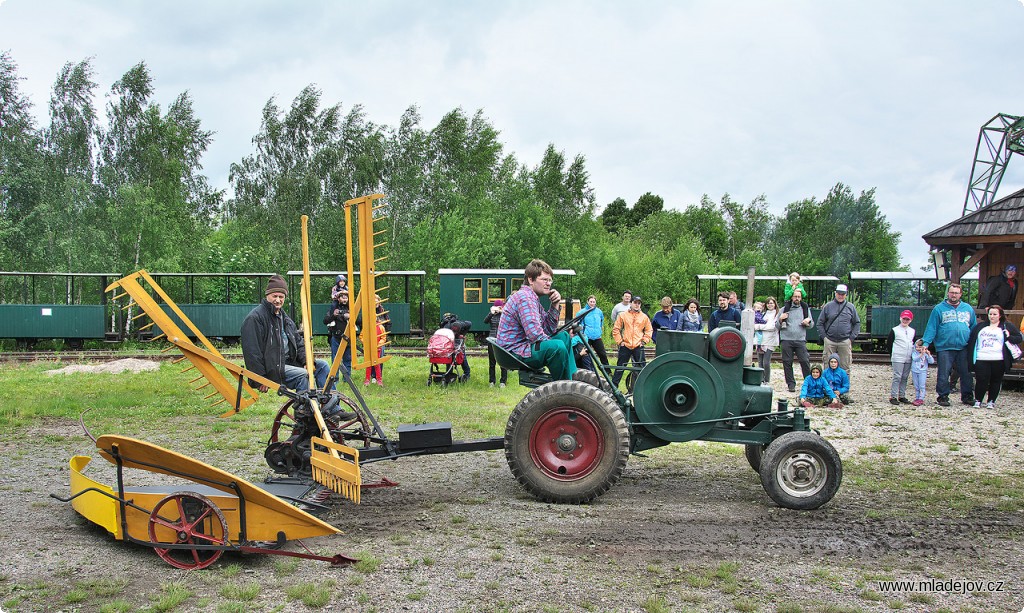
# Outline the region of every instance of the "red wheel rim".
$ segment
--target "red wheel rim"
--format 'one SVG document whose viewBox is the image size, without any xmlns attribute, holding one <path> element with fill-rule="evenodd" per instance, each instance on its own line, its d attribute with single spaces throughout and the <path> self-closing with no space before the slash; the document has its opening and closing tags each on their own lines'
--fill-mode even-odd
<svg viewBox="0 0 1024 613">
<path fill-rule="evenodd" d="M 151 512 L 149 522 L 150 541 L 181 545 L 215 546 L 227 546 L 227 522 L 221 511 L 208 499 L 197 494 L 187 493 L 176 493 L 162 499 Z M 222 556 L 223 550 L 194 548 L 172 549 L 154 547 L 154 551 L 167 563 L 177 568 L 191 570 L 206 568 Z"/>
<path fill-rule="evenodd" d="M 592 472 L 599 464 L 604 451 L 605 442 L 603 433 L 598 423 L 589 415 L 573 408 L 560 408 L 550 410 L 541 416 L 530 431 L 530 451 L 534 463 L 553 479 L 564 481 L 571 481 L 583 478 Z"/>
</svg>

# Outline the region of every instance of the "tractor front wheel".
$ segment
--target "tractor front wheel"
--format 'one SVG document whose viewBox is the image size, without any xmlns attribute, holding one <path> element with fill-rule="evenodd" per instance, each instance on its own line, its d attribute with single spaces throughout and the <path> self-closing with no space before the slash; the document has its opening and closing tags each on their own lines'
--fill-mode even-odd
<svg viewBox="0 0 1024 613">
<path fill-rule="evenodd" d="M 514 476 L 532 495 L 546 502 L 577 504 L 588 502 L 603 494 L 619 479 L 628 459 L 630 444 L 629 430 L 622 412 L 612 397 L 586 382 L 565 380 L 551 382 L 532 391 L 521 400 L 508 420 L 504 442 L 507 462 Z"/>
<path fill-rule="evenodd" d="M 782 507 L 799 510 L 813 510 L 829 502 L 837 492 L 842 480 L 842 462 L 834 447 L 819 435 L 811 432 L 789 432 L 777 438 L 764 450 L 759 469 L 762 485 L 768 495 Z"/>
</svg>

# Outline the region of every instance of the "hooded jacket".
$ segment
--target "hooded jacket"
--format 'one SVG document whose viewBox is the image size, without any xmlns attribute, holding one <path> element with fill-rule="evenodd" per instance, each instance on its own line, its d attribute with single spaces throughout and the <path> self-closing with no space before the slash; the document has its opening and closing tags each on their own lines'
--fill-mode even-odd
<svg viewBox="0 0 1024 613">
<path fill-rule="evenodd" d="M 837 365 L 836 368 L 827 367 L 823 369 L 822 376 L 829 384 L 833 391 L 837 394 L 847 394 L 850 390 L 850 380 L 847 372 Z M 835 359 L 838 365 L 839 355 L 836 353 L 832 353 L 829 358 L 828 363 Z"/>
<path fill-rule="evenodd" d="M 806 399 L 827 398 L 836 399 L 836 394 L 832 389 L 830 385 L 823 375 L 815 379 L 812 374 L 805 378 L 801 390 L 800 397 Z"/>
<path fill-rule="evenodd" d="M 962 301 L 955 306 L 945 300 L 934 307 L 929 317 L 925 331 L 922 337 L 922 342 L 926 346 L 934 342 L 937 351 L 956 351 L 961 350 L 967 346 L 971 330 L 977 323 L 974 308 Z"/>
</svg>

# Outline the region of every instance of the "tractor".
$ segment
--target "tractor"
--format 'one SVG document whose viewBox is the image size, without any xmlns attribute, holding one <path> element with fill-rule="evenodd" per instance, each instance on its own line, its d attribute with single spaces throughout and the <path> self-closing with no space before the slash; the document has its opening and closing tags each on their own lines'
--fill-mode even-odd
<svg viewBox="0 0 1024 613">
<path fill-rule="evenodd" d="M 579 369 L 573 381 L 552 381 L 549 374 L 530 369 L 515 355 L 494 344 L 499 364 L 519 372 L 520 384 L 533 389 L 517 404 L 507 423 L 504 449 L 512 474 L 533 496 L 552 503 L 584 503 L 599 497 L 619 479 L 630 455 L 671 443 L 701 440 L 745 445 L 746 460 L 759 475 L 765 491 L 779 506 L 807 511 L 824 505 L 836 494 L 842 479 L 842 461 L 833 446 L 812 429 L 802 406 L 791 408 L 783 398 L 773 411 L 771 388 L 761 385 L 762 369 L 744 365 L 745 338 L 736 327 L 720 327 L 709 333 L 661 330 L 657 336 L 656 357 L 639 371 L 631 394 L 624 394 L 613 386 L 609 371 L 595 359 L 593 370 Z M 575 326 L 583 319 L 581 313 L 562 327 Z"/>
</svg>

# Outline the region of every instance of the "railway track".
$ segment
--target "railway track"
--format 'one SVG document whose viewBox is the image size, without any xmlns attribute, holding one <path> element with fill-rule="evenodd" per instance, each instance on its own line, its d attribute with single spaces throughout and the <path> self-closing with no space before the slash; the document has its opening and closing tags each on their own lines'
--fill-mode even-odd
<svg viewBox="0 0 1024 613">
<path fill-rule="evenodd" d="M 59 361 L 64 362 L 94 362 L 133 358 L 163 361 L 181 357 L 177 351 L 128 351 L 100 349 L 96 350 L 64 351 L 20 351 L 0 352 L 0 363 L 19 363 Z M 389 347 L 387 351 L 389 355 L 426 359 L 426 347 Z M 854 363 L 886 365 L 890 363 L 889 354 L 861 353 L 854 353 Z M 472 347 L 467 350 L 468 357 L 486 359 L 486 350 L 482 347 Z M 240 350 L 221 350 L 224 357 L 231 360 L 241 362 L 242 354 Z M 822 361 L 821 351 L 809 351 L 811 363 Z M 330 359 L 330 353 L 325 350 L 315 350 L 315 354 L 317 358 Z M 647 347 L 646 354 L 648 362 L 655 357 L 654 347 Z M 773 363 L 779 363 L 782 357 L 777 350 L 773 357 Z"/>
</svg>

